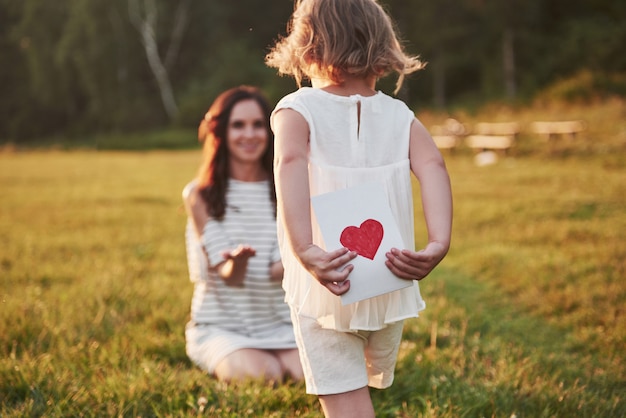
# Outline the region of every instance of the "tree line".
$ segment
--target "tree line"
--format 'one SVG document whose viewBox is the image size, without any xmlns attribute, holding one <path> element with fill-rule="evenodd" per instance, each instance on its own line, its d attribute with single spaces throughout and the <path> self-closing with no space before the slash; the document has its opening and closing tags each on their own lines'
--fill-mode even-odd
<svg viewBox="0 0 626 418">
<path fill-rule="evenodd" d="M 279 77 L 262 63 L 264 56 L 277 37 L 285 33 L 287 21 L 293 9 L 293 0 L 239 0 L 231 2 L 212 0 L 0 0 L 0 141 L 27 141 L 38 136 L 67 135 L 159 129 L 172 126 L 194 127 L 216 95 L 226 88 L 241 84 L 253 84 L 262 87 L 273 102 L 296 88 L 291 79 Z M 428 64 L 425 70 L 409 77 L 398 95 L 413 107 L 446 107 L 458 104 L 478 104 L 490 100 L 525 100 L 550 84 L 586 71 L 599 80 L 623 80 L 626 73 L 626 1 L 614 0 L 379 0 L 392 16 L 409 52 L 420 55 Z M 381 80 L 380 89 L 392 92 L 395 79 Z M 606 81 L 600 84 L 610 90 L 616 86 Z"/>
</svg>

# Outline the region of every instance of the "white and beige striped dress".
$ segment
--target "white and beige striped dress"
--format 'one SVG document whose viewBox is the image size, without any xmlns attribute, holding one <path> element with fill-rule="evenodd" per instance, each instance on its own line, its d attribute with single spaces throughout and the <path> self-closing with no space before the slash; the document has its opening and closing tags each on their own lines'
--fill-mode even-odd
<svg viewBox="0 0 626 418">
<path fill-rule="evenodd" d="M 218 362 L 233 351 L 243 348 L 274 349 L 296 348 L 288 307 L 285 302 L 281 282 L 270 281 L 269 270 L 271 263 L 281 260 L 278 250 L 274 209 L 269 198 L 269 182 L 244 182 L 230 179 L 226 197 L 227 201 L 226 213 L 223 221 L 210 220 L 205 226 L 201 238 L 195 231 L 192 220 L 188 219 L 186 230 L 186 245 L 190 280 L 195 284 L 191 306 L 191 319 L 186 329 L 187 352 L 192 361 L 212 373 Z M 236 248 L 240 244 L 247 244 L 256 250 L 256 255 L 249 260 L 247 273 L 243 287 L 227 286 L 212 268 L 223 260 L 222 252 Z M 194 187 L 193 181 L 186 188 Z"/>
</svg>

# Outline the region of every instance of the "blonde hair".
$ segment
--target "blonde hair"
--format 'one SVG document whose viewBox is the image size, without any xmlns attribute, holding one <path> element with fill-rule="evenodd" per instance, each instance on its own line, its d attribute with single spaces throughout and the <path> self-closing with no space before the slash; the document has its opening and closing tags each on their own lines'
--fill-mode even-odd
<svg viewBox="0 0 626 418">
<path fill-rule="evenodd" d="M 346 76 L 366 77 L 371 76 L 382 77 L 394 72 L 399 76 L 396 85 L 396 93 L 400 89 L 405 75 L 421 69 L 425 66 L 416 56 L 410 56 L 406 54 L 397 36 L 390 18 L 376 0 L 296 0 L 295 9 L 287 28 L 288 34 L 279 40 L 265 58 L 267 65 L 278 69 L 279 74 L 293 76 L 299 87 L 305 78 L 325 78 L 337 83 L 342 82 Z"/>
</svg>

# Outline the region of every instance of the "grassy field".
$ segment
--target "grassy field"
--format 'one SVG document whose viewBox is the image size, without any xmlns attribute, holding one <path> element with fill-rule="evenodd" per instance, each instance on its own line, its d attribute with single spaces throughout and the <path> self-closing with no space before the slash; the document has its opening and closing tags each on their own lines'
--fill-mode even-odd
<svg viewBox="0 0 626 418">
<path fill-rule="evenodd" d="M 626 169 L 624 105 L 612 114 L 598 111 L 586 137 L 549 152 L 527 151 L 543 145 L 524 137 L 517 151 L 492 166 L 477 168 L 467 150 L 446 156 L 455 194 L 455 219 L 452 251 L 443 263 L 421 286 L 429 307 L 420 318 L 407 322 L 394 385 L 389 390 L 372 392 L 378 417 L 626 417 L 626 283 Z M 183 330 L 188 314 L 192 288 L 187 276 L 183 234 L 185 219 L 180 203 L 181 188 L 194 174 L 200 158 L 199 151 L 4 151 L 0 159 L 0 417 L 76 416 L 171 417 L 209 416 L 226 417 L 321 417 L 316 398 L 304 394 L 303 384 L 290 383 L 272 389 L 255 381 L 225 386 L 197 370 L 185 356 Z M 419 246 L 426 237 L 420 221 L 415 235 Z"/>
</svg>

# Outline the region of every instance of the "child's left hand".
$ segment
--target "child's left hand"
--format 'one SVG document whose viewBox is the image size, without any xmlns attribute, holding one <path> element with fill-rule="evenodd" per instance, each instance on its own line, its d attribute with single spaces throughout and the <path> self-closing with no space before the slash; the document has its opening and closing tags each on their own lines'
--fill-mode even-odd
<svg viewBox="0 0 626 418">
<path fill-rule="evenodd" d="M 393 274 L 400 278 L 408 280 L 421 280 L 427 276 L 439 263 L 446 255 L 449 248 L 438 242 L 431 242 L 423 249 L 417 252 L 405 249 L 401 250 L 393 248 L 385 254 L 387 258 L 385 264 Z"/>
</svg>

